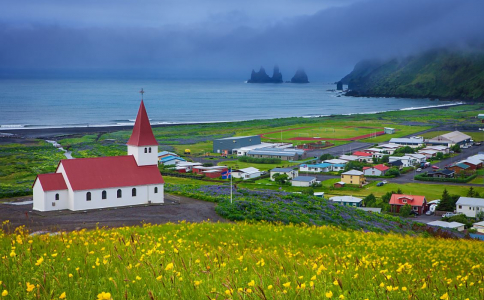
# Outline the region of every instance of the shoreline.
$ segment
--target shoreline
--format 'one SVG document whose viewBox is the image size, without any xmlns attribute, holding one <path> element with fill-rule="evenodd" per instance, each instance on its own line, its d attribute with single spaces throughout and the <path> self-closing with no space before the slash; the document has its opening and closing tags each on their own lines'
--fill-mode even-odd
<svg viewBox="0 0 484 300">
<path fill-rule="evenodd" d="M 0 127 L 0 142 L 2 138 L 17 138 L 42 139 L 53 138 L 57 136 L 63 136 L 94 133 L 106 133 L 127 130 L 131 130 L 135 124 L 131 125 L 104 125 L 66 126 L 26 127 Z M 446 108 L 467 104 L 461 101 L 459 102 L 427 106 L 423 107 L 410 107 L 393 110 L 343 114 L 327 115 L 318 115 L 291 117 L 287 118 L 321 118 L 339 116 L 364 115 L 371 115 L 389 112 L 419 110 L 439 108 Z M 189 122 L 152 124 L 153 128 L 172 126 L 184 126 L 189 125 L 212 124 L 221 123 L 244 122 L 259 120 L 266 120 L 279 119 L 277 118 L 271 118 L 267 119 L 256 119 L 244 120 L 222 121 L 211 121 Z"/>
</svg>

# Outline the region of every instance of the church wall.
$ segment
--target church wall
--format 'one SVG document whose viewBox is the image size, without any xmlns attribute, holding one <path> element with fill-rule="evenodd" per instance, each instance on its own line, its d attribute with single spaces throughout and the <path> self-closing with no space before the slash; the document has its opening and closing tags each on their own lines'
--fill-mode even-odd
<svg viewBox="0 0 484 300">
<path fill-rule="evenodd" d="M 45 211 L 45 203 L 44 199 L 45 197 L 44 192 L 41 185 L 40 180 L 37 179 L 34 184 L 33 189 L 33 209 L 39 211 Z"/>
<path fill-rule="evenodd" d="M 84 210 L 114 207 L 118 207 L 144 204 L 148 204 L 148 186 L 136 186 L 136 197 L 132 196 L 132 187 L 110 188 L 78 191 L 74 191 L 74 195 L 73 199 L 74 205 L 71 210 Z M 117 198 L 117 189 L 121 189 L 122 193 L 122 198 Z M 87 192 L 91 192 L 91 200 L 87 202 L 86 197 Z M 106 199 L 102 199 L 102 191 L 106 191 L 107 195 Z"/>
<path fill-rule="evenodd" d="M 157 145 L 153 146 L 136 146 L 128 145 L 128 155 L 133 155 L 138 165 L 138 166 L 151 165 L 157 165 L 158 163 L 158 147 Z M 145 148 L 147 149 L 147 153 L 143 153 Z M 151 147 L 151 153 L 148 152 Z"/>
<path fill-rule="evenodd" d="M 51 211 L 58 210 L 69 209 L 68 190 L 48 191 L 44 192 L 42 188 L 41 184 L 39 180 L 37 180 L 33 188 L 33 209 L 39 211 Z M 59 194 L 59 200 L 55 200 L 56 198 L 56 194 Z"/>
<path fill-rule="evenodd" d="M 164 203 L 164 184 L 155 184 L 157 185 L 152 185 L 148 186 L 149 199 L 151 202 L 152 203 Z M 154 188 L 157 187 L 158 187 L 158 193 L 154 193 Z"/>
</svg>

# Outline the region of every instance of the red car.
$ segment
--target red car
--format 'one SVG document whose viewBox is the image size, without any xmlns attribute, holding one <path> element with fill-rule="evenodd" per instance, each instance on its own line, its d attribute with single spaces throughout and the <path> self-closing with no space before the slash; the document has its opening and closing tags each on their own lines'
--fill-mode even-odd
<svg viewBox="0 0 484 300">
<path fill-rule="evenodd" d="M 439 169 L 439 167 L 437 166 L 432 166 L 433 169 Z"/>
</svg>

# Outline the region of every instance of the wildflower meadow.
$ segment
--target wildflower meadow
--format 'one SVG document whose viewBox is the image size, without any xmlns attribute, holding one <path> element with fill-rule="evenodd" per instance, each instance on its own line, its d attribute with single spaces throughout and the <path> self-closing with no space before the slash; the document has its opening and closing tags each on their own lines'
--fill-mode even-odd
<svg viewBox="0 0 484 300">
<path fill-rule="evenodd" d="M 412 236 L 393 233 L 387 234 L 342 229 L 335 226 L 286 225 L 264 222 L 250 223 L 186 223 L 155 225 L 109 229 L 84 230 L 52 234 L 30 235 L 21 227 L 13 230 L 6 221 L 0 234 L 0 299 L 7 299 L 207 299 L 463 299 L 483 299 L 484 244 L 478 241 Z"/>
</svg>

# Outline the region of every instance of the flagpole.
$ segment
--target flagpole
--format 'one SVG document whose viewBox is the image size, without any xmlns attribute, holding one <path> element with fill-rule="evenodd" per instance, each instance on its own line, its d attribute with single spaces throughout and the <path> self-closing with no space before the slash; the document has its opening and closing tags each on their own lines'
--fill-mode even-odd
<svg viewBox="0 0 484 300">
<path fill-rule="evenodd" d="M 230 183 L 231 188 L 230 191 L 230 202 L 232 205 L 232 198 L 233 194 L 232 192 L 233 186 L 232 181 L 231 168 L 229 169 Z"/>
</svg>

